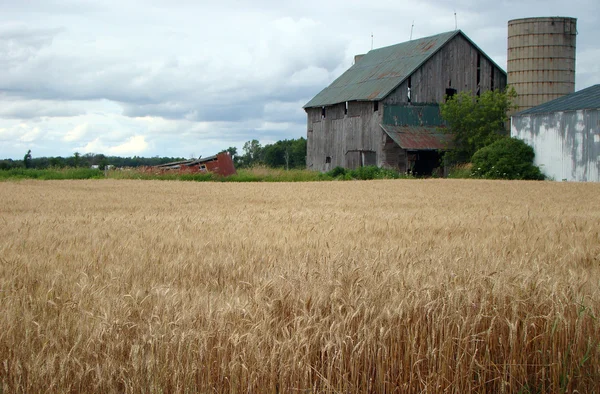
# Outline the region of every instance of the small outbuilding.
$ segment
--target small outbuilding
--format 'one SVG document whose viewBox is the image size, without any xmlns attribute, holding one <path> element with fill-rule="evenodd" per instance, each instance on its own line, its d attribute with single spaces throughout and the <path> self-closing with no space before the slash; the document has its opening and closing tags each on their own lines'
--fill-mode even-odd
<svg viewBox="0 0 600 394">
<path fill-rule="evenodd" d="M 522 140 L 534 148 L 535 154 L 535 164 L 540 167 L 546 176 L 558 181 L 600 181 L 600 84 L 573 93 L 518 113 L 511 117 L 511 136 Z"/>
<path fill-rule="evenodd" d="M 307 168 L 311 170 L 327 171 L 337 166 L 353 169 L 362 166 L 372 165 L 422 175 L 431 175 L 440 164 L 440 151 L 448 149 L 449 145 L 448 135 L 440 131 L 445 125 L 440 113 L 439 103 L 459 92 L 469 91 L 476 95 L 492 89 L 505 89 L 507 78 L 505 72 L 471 40 L 461 30 L 457 30 L 372 50 L 366 54 L 356 56 L 354 65 L 307 103 L 304 107 L 307 114 Z"/>
</svg>

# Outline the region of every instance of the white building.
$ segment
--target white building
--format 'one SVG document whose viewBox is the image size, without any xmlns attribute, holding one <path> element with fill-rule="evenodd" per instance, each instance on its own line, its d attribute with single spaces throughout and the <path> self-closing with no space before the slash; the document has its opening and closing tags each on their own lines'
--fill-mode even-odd
<svg viewBox="0 0 600 394">
<path fill-rule="evenodd" d="M 535 149 L 535 162 L 546 176 L 557 181 L 591 181 L 600 182 L 600 84 L 573 93 L 513 115 L 511 119 L 511 136 L 522 140 Z"/>
</svg>

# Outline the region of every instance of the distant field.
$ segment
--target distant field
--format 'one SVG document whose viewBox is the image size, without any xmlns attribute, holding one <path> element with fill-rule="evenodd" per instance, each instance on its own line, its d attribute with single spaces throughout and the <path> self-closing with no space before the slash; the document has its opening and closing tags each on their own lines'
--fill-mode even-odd
<svg viewBox="0 0 600 394">
<path fill-rule="evenodd" d="M 433 393 L 519 393 L 600 392 L 600 184 L 450 180 L 409 180 L 279 183 L 209 183 L 205 182 L 110 180 L 0 182 L 0 392 L 110 392 Z"/>
</svg>

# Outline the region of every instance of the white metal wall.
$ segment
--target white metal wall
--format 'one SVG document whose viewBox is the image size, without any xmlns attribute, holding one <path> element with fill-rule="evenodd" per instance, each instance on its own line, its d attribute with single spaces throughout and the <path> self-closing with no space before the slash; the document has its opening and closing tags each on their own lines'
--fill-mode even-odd
<svg viewBox="0 0 600 394">
<path fill-rule="evenodd" d="M 585 110 L 513 116 L 511 120 L 511 136 L 521 139 L 535 149 L 535 164 L 539 166 L 545 175 L 557 181 L 589 181 L 600 182 L 600 109 L 594 110 Z"/>
</svg>

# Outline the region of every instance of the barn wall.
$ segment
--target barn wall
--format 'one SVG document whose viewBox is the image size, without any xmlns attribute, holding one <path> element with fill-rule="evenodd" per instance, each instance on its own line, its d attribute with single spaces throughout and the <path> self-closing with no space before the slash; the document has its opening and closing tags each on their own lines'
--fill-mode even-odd
<svg viewBox="0 0 600 394">
<path fill-rule="evenodd" d="M 361 164 L 361 151 L 375 152 L 378 166 L 381 158 L 383 132 L 379 126 L 382 122 L 383 114 L 383 109 L 381 105 L 378 111 L 374 111 L 374 102 L 348 102 L 348 111 L 345 115 L 346 103 L 326 107 L 326 116 L 322 118 L 322 108 L 307 108 L 307 169 L 321 171 L 328 171 L 338 166 L 349 168 L 358 168 Z"/>
<path fill-rule="evenodd" d="M 492 79 L 494 89 L 504 89 L 506 85 L 506 75 L 473 46 L 470 42 L 458 34 L 430 59 L 426 62 L 410 76 L 411 90 L 411 103 L 439 103 L 444 102 L 447 88 L 452 88 L 459 92 L 466 91 L 477 92 L 477 54 L 480 53 L 480 93 L 492 89 Z M 385 104 L 399 104 L 408 102 L 408 78 L 383 100 Z M 492 77 L 492 68 L 494 72 Z"/>
<path fill-rule="evenodd" d="M 384 141 L 382 149 L 381 160 L 380 167 L 396 170 L 402 173 L 406 172 L 406 151 L 403 149 L 396 143 L 386 134 L 384 136 Z"/>
<path fill-rule="evenodd" d="M 511 124 L 511 136 L 521 139 L 535 149 L 535 164 L 539 166 L 546 176 L 550 177 L 557 181 L 565 180 L 570 181 L 600 181 L 600 110 L 581 110 L 579 111 L 557 112 L 546 114 L 537 114 L 513 116 Z"/>
</svg>

